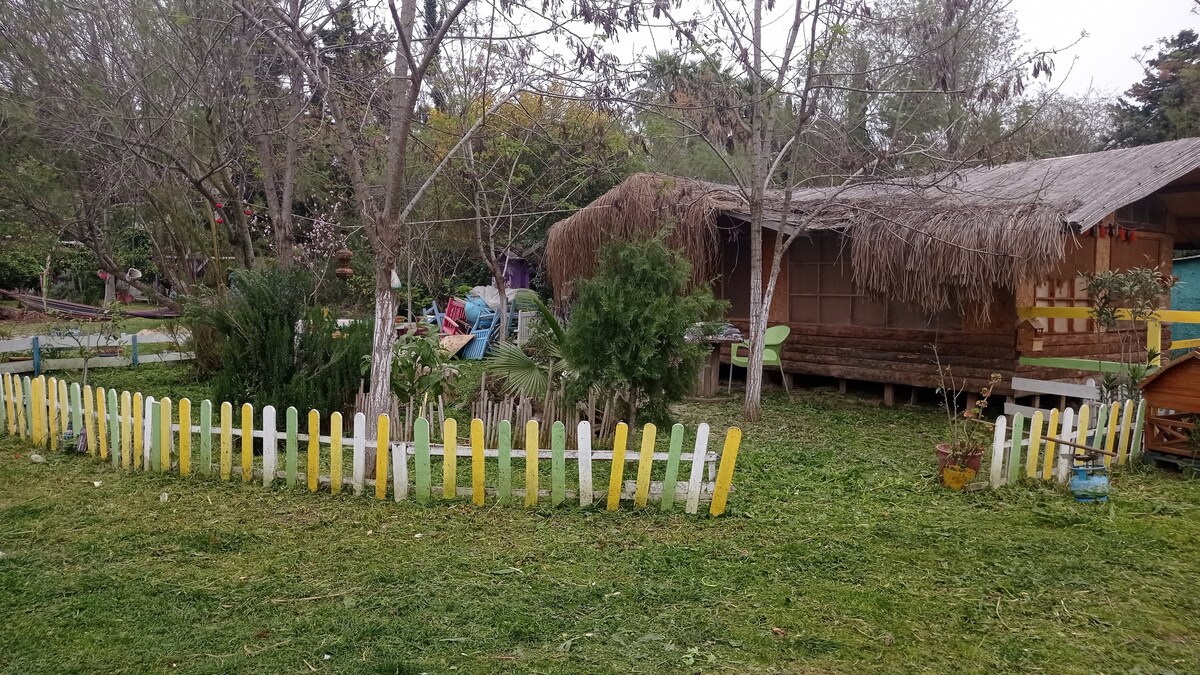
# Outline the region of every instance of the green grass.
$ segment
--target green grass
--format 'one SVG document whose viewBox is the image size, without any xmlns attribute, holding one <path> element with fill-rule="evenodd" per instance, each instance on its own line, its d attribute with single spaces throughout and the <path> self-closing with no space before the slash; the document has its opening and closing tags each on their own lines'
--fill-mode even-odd
<svg viewBox="0 0 1200 675">
<path fill-rule="evenodd" d="M 186 397 L 197 403 L 212 396 L 211 383 L 197 379 L 190 365 L 183 363 L 154 363 L 133 367 L 88 369 L 88 385 L 121 391 L 140 392 L 146 396 L 154 396 L 157 400 L 168 396 L 175 400 Z M 47 373 L 56 377 L 82 383 L 82 373 L 76 369 Z"/>
<path fill-rule="evenodd" d="M 1199 593 L 1200 495 L 1195 480 L 1145 469 L 1117 473 L 1111 505 L 1078 505 L 1062 492 L 1035 484 L 990 492 L 956 494 L 937 487 L 931 473 L 940 417 L 930 409 L 879 408 L 872 402 L 806 392 L 769 398 L 764 422 L 747 426 L 728 517 L 718 519 L 624 509 L 616 514 L 577 508 L 531 510 L 439 502 L 426 506 L 147 474 L 121 473 L 81 456 L 50 455 L 44 465 L 28 462 L 28 448 L 9 438 L 0 445 L 0 634 L 6 636 L 0 666 L 5 672 L 339 672 L 343 673 L 494 672 L 794 672 L 1196 672 L 1200 667 Z M 682 416 L 723 426 L 736 421 L 737 403 L 690 405 Z"/>
</svg>

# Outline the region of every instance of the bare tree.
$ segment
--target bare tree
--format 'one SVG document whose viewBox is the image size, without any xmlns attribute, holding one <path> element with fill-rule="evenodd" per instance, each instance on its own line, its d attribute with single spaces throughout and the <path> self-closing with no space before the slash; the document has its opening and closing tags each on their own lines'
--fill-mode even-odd
<svg viewBox="0 0 1200 675">
<path fill-rule="evenodd" d="M 276 1 L 230 0 L 230 5 L 265 38 L 276 44 L 305 75 L 335 131 L 337 158 L 352 184 L 356 210 L 375 258 L 375 298 L 373 348 L 366 411 L 370 418 L 389 410 L 392 398 L 389 383 L 396 339 L 394 325 L 398 304 L 392 281 L 411 265 L 409 241 L 413 238 L 414 209 L 449 163 L 461 157 L 465 146 L 488 116 L 526 86 L 525 82 L 516 82 L 506 91 L 494 92 L 476 123 L 465 129 L 444 155 L 431 166 L 422 166 L 422 176 L 409 175 L 419 158 L 414 155 L 413 131 L 420 125 L 424 104 L 433 99 L 429 80 L 446 41 L 470 9 L 487 8 L 456 38 L 516 59 L 521 55 L 514 46 L 530 37 L 520 21 L 533 17 L 557 30 L 565 16 L 557 1 L 529 7 L 515 3 L 503 9 L 473 0 L 452 0 L 434 17 L 427 15 L 437 4 L 422 5 L 416 0 L 388 1 L 385 27 L 374 25 L 372 6 L 348 1 L 331 8 L 313 5 L 300 7 L 298 15 Z M 612 33 L 627 22 L 616 4 L 589 3 L 570 7 L 571 13 Z M 423 37 L 414 32 L 420 14 L 427 29 Z M 585 56 L 592 52 L 582 47 L 577 53 Z"/>
</svg>

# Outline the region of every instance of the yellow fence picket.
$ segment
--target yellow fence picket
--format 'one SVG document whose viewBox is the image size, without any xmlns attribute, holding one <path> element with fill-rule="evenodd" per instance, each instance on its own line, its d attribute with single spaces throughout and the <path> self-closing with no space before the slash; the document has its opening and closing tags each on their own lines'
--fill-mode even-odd
<svg viewBox="0 0 1200 675">
<path fill-rule="evenodd" d="M 252 480 L 253 462 L 253 406 L 248 403 L 244 403 L 241 408 L 240 424 L 241 428 L 241 473 L 243 482 L 248 483 Z"/>
<path fill-rule="evenodd" d="M 1058 437 L 1058 430 L 1060 418 L 1059 410 L 1056 408 L 1051 411 L 1046 432 L 1047 438 L 1042 467 L 1042 480 L 1051 480 L 1053 477 L 1054 462 L 1057 444 L 1050 439 Z"/>
<path fill-rule="evenodd" d="M 482 419 L 475 418 L 471 421 L 470 432 L 470 440 L 472 452 L 472 501 L 477 506 L 483 506 L 485 502 L 484 488 L 485 480 L 484 451 L 484 429 Z"/>
<path fill-rule="evenodd" d="M 457 423 L 455 419 L 449 418 L 444 421 L 443 428 L 443 499 L 452 499 L 456 498 L 457 478 Z"/>
<path fill-rule="evenodd" d="M 172 426 L 173 405 L 170 397 L 165 397 L 159 402 L 160 412 L 160 429 L 158 430 L 159 470 L 164 473 L 169 473 L 171 468 Z"/>
<path fill-rule="evenodd" d="M 388 414 L 383 414 L 378 417 L 375 488 L 375 495 L 378 500 L 386 500 L 387 492 L 387 480 L 390 440 L 390 420 Z"/>
<path fill-rule="evenodd" d="M 47 442 L 46 433 L 46 415 L 45 384 L 43 376 L 31 380 L 30 399 L 32 415 L 31 434 L 31 440 L 34 446 L 38 448 L 45 446 Z"/>
<path fill-rule="evenodd" d="M 192 440 L 191 423 L 191 400 L 185 397 L 180 399 L 178 408 L 179 422 L 179 471 L 181 476 L 189 476 L 191 471 L 191 444 Z"/>
<path fill-rule="evenodd" d="M 643 427 L 641 450 L 639 460 L 634 502 L 636 507 L 641 508 L 647 506 L 653 459 L 653 454 L 656 437 L 656 425 L 649 423 Z"/>
<path fill-rule="evenodd" d="M 120 397 L 119 412 L 120 454 L 122 466 L 127 468 L 131 466 L 140 469 L 142 460 L 140 453 L 134 454 L 132 448 L 132 418 L 131 407 L 132 403 L 131 394 L 127 391 L 123 391 Z M 116 447 L 113 452 L 117 452 Z"/>
<path fill-rule="evenodd" d="M 529 420 L 526 424 L 525 437 L 526 443 L 525 466 L 525 498 L 524 502 L 526 507 L 536 506 L 538 501 L 539 477 L 538 458 L 539 432 L 537 420 Z"/>
<path fill-rule="evenodd" d="M 742 433 L 739 427 L 730 427 L 727 432 L 723 450 L 718 470 L 715 489 L 710 507 L 710 516 L 720 516 L 725 512 L 728 496 L 731 486 L 734 468 L 741 441 Z"/>
<path fill-rule="evenodd" d="M 60 415 L 58 395 L 58 388 L 56 378 L 50 377 L 46 384 L 47 389 L 46 393 L 47 405 L 47 438 L 50 449 L 56 451 L 58 448 L 58 436 L 57 432 L 59 415 Z"/>
<path fill-rule="evenodd" d="M 1117 466 L 1123 466 L 1126 462 L 1130 446 L 1132 423 L 1136 410 L 1133 400 L 1127 400 L 1125 404 L 1119 444 L 1117 452 Z"/>
<path fill-rule="evenodd" d="M 307 485 L 310 492 L 316 492 L 318 488 L 318 481 L 320 461 L 320 445 L 319 441 L 320 421 L 320 413 L 313 408 L 308 415 L 308 442 L 306 474 Z"/>
<path fill-rule="evenodd" d="M 220 424 L 220 476 L 223 481 L 230 481 L 232 472 L 232 405 L 228 402 L 223 402 L 220 409 L 221 413 Z"/>
<path fill-rule="evenodd" d="M 331 493 L 335 495 L 340 494 L 342 486 L 342 466 L 343 462 L 342 447 L 342 430 L 343 420 L 340 412 L 333 412 L 330 416 L 330 463 Z"/>
<path fill-rule="evenodd" d="M 132 433 L 133 437 L 132 448 L 134 464 L 135 468 L 150 470 L 144 457 L 143 418 L 143 397 L 139 391 L 132 394 Z"/>
<path fill-rule="evenodd" d="M 623 474 L 628 436 L 628 425 L 622 422 L 617 424 L 614 437 L 613 454 L 606 508 L 609 511 L 616 511 L 619 507 L 619 503 L 622 487 Z"/>
<path fill-rule="evenodd" d="M 103 387 L 97 387 L 95 391 L 96 426 L 99 442 L 99 455 L 101 459 L 107 459 L 109 450 L 108 443 L 106 405 L 105 391 Z M 113 452 L 116 453 L 117 449 L 113 447 Z"/>
</svg>

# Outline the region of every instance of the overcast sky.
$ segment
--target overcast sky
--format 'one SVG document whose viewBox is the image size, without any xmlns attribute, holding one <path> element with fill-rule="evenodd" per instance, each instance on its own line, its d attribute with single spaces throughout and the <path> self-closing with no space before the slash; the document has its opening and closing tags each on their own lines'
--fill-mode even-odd
<svg viewBox="0 0 1200 675">
<path fill-rule="evenodd" d="M 1056 57 L 1055 82 L 1070 72 L 1063 87 L 1064 92 L 1081 94 L 1091 86 L 1100 93 L 1119 94 L 1143 76 L 1141 70 L 1131 57 L 1160 38 L 1177 33 L 1180 29 L 1200 27 L 1200 18 L 1190 11 L 1196 6 L 1193 0 L 1014 0 L 1012 6 L 1030 47 L 1042 49 L 1070 44 L 1083 32 L 1089 34 L 1076 47 Z"/>
</svg>

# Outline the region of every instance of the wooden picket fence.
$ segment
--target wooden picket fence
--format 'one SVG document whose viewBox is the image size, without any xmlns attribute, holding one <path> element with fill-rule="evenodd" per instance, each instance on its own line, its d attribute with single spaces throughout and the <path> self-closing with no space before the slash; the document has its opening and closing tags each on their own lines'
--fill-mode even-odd
<svg viewBox="0 0 1200 675">
<path fill-rule="evenodd" d="M 281 480 L 290 488 L 299 482 L 313 493 L 324 490 L 338 495 L 347 484 L 358 495 L 369 489 L 377 500 L 392 498 L 427 503 L 435 493 L 445 500 L 468 496 L 477 507 L 487 503 L 561 506 L 571 499 L 586 507 L 602 500 L 607 510 L 617 511 L 622 500 L 630 500 L 640 509 L 653 500 L 666 512 L 681 502 L 686 513 L 697 514 L 701 502 L 707 502 L 712 517 L 725 513 L 742 433 L 738 427 L 728 428 L 720 455 L 709 450 L 710 425 L 697 426 L 692 453 L 683 452 L 685 429 L 678 423 L 671 428 L 667 452 L 656 452 L 656 425 L 643 427 L 639 452 L 629 452 L 629 426 L 618 424 L 612 450 L 592 449 L 592 432 L 588 421 L 578 423 L 575 450 L 566 450 L 566 427 L 561 421 L 552 424 L 549 449 L 539 448 L 538 420 L 528 420 L 524 433 L 526 448 L 512 447 L 513 430 L 507 420 L 498 422 L 496 448 L 486 448 L 483 420 L 471 420 L 467 445 L 460 445 L 456 419 L 445 419 L 441 444 L 430 443 L 430 423 L 424 418 L 415 419 L 409 442 L 396 442 L 389 415 L 378 416 L 374 435 L 368 435 L 365 414 L 353 415 L 351 435 L 345 436 L 340 412 L 328 416 L 325 436 L 319 411 L 307 412 L 307 433 L 300 433 L 299 411 L 288 407 L 281 432 L 274 406 L 265 406 L 256 425 L 253 405 L 243 404 L 235 427 L 233 405 L 220 402 L 215 420 L 213 402 L 204 399 L 195 418 L 190 399 L 177 401 L 96 388 L 44 377 L 21 377 L 5 373 L 0 391 L 4 430 L 55 451 L 71 442 L 117 468 L 207 476 L 216 471 L 221 480 L 231 480 L 237 469 L 244 484 L 259 479 L 266 488 Z M 458 457 L 469 459 L 470 486 L 459 486 Z M 607 486 L 593 484 L 593 468 L 608 463 Z M 523 460 L 524 480 L 520 487 L 514 484 L 513 460 Z M 440 457 L 442 484 L 432 484 L 432 457 Z M 375 452 L 375 480 L 366 478 L 369 445 Z M 568 491 L 567 460 L 576 463 L 576 478 Z M 636 480 L 623 480 L 628 463 L 636 463 Z M 542 488 L 544 460 L 549 460 L 549 490 Z M 344 448 L 350 447 L 350 476 L 344 476 Z M 234 436 L 239 437 L 240 467 L 234 467 Z M 653 480 L 654 462 L 661 462 L 662 480 Z M 306 447 L 304 471 L 299 467 L 301 446 Z M 678 480 L 684 465 L 688 472 L 687 480 Z M 282 442 L 284 469 L 278 468 Z M 487 486 L 487 474 L 494 474 L 493 486 Z M 260 453 L 255 453 L 255 439 L 259 439 Z"/>
<path fill-rule="evenodd" d="M 988 485 L 993 488 L 1015 483 L 1023 478 L 1065 482 L 1069 479 L 1073 455 L 1082 454 L 1083 450 L 1058 442 L 1063 441 L 1105 450 L 1104 462 L 1108 466 L 1123 466 L 1141 453 L 1143 446 L 1143 426 L 1146 403 L 1128 400 L 1118 403 L 1094 405 L 1084 404 L 1075 409 L 1070 408 L 1036 411 L 1028 418 L 1022 413 L 996 418 L 988 480 Z"/>
</svg>

